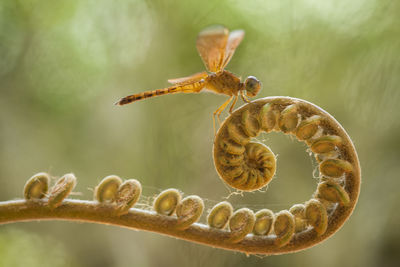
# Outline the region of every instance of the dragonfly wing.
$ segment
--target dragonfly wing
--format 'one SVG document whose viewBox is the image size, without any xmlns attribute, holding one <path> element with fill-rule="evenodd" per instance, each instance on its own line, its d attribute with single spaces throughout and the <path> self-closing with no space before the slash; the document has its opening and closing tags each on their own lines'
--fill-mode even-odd
<svg viewBox="0 0 400 267">
<path fill-rule="evenodd" d="M 168 82 L 172 84 L 182 84 L 194 82 L 198 81 L 202 79 L 205 79 L 208 75 L 208 73 L 206 72 L 198 72 L 200 73 L 196 73 L 190 76 L 179 78 L 172 79 L 168 79 Z"/>
<path fill-rule="evenodd" d="M 196 44 L 197 49 L 207 69 L 211 72 L 219 72 L 222 68 L 222 64 L 224 59 L 225 49 L 227 44 L 229 33 L 228 29 L 222 26 L 218 25 L 219 26 L 212 26 L 205 29 L 200 32 L 197 39 Z"/>
<path fill-rule="evenodd" d="M 221 68 L 223 68 L 228 64 L 232 57 L 236 49 L 239 45 L 243 39 L 244 37 L 245 32 L 242 30 L 235 30 L 230 33 L 228 38 L 227 43 L 225 50 L 224 57 Z"/>
</svg>

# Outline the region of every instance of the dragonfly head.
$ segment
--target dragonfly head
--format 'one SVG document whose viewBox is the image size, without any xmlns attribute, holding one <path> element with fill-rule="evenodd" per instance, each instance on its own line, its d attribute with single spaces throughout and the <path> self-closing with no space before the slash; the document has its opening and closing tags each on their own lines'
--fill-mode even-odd
<svg viewBox="0 0 400 267">
<path fill-rule="evenodd" d="M 256 77 L 252 76 L 248 76 L 245 81 L 244 84 L 244 88 L 246 91 L 246 95 L 250 97 L 253 97 L 257 95 L 261 88 L 261 83 Z"/>
</svg>

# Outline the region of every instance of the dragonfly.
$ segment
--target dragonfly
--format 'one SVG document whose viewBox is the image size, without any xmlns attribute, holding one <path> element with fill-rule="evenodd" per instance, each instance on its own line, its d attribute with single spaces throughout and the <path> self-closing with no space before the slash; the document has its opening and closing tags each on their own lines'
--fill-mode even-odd
<svg viewBox="0 0 400 267">
<path fill-rule="evenodd" d="M 240 77 L 224 69 L 231 59 L 235 51 L 243 39 L 245 34 L 244 30 L 235 30 L 230 32 L 226 27 L 219 25 L 215 25 L 204 29 L 198 35 L 196 42 L 196 47 L 207 70 L 183 78 L 169 79 L 168 82 L 174 85 L 166 88 L 153 90 L 126 96 L 122 98 L 115 104 L 120 106 L 149 98 L 168 94 L 183 93 L 199 93 L 205 91 L 210 91 L 217 94 L 229 95 L 229 99 L 224 102 L 213 114 L 213 124 L 215 133 L 215 116 L 218 120 L 223 110 L 232 102 L 229 111 L 231 114 L 240 94 L 243 102 L 250 102 L 249 97 L 253 97 L 257 95 L 261 88 L 261 83 L 255 76 L 248 76 L 243 83 Z"/>
</svg>

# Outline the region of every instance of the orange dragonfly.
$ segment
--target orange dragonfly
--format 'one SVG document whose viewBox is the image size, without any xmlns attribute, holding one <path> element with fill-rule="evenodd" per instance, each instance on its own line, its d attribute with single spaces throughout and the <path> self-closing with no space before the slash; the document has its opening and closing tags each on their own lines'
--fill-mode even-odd
<svg viewBox="0 0 400 267">
<path fill-rule="evenodd" d="M 214 112 L 213 117 L 214 129 L 215 131 L 215 117 L 217 114 L 218 121 L 221 113 L 233 99 L 229 112 L 232 112 L 238 98 L 239 93 L 244 102 L 250 102 L 246 96 L 253 97 L 257 95 L 261 88 L 261 82 L 253 76 L 248 76 L 243 83 L 240 77 L 224 69 L 229 62 L 238 46 L 244 37 L 244 30 L 235 30 L 231 32 L 226 28 L 218 25 L 209 27 L 201 31 L 198 36 L 196 43 L 197 49 L 208 71 L 205 71 L 181 78 L 173 79 L 169 79 L 168 82 L 173 84 L 172 86 L 162 89 L 153 90 L 127 96 L 119 100 L 115 105 L 123 105 L 148 98 L 167 94 L 182 93 L 197 93 L 206 90 L 219 94 L 224 94 L 231 97 L 225 102 Z"/>
</svg>

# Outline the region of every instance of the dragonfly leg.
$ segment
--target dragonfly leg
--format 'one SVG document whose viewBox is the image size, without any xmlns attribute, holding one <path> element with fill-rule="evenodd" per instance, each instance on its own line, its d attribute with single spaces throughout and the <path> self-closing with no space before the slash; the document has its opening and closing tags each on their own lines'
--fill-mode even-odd
<svg viewBox="0 0 400 267">
<path fill-rule="evenodd" d="M 249 103 L 251 102 L 244 93 L 242 90 L 240 93 L 241 94 L 241 98 L 242 98 L 244 102 Z"/>
<path fill-rule="evenodd" d="M 220 125 L 221 124 L 220 119 L 219 117 L 222 112 L 232 100 L 234 96 L 231 96 L 228 100 L 221 105 L 213 114 L 213 119 L 214 133 L 216 134 L 215 121 L 215 117 L 217 114 L 217 118 Z"/>
<path fill-rule="evenodd" d="M 232 102 L 231 106 L 229 110 L 229 113 L 232 113 L 234 107 L 237 101 L 238 97 L 237 94 L 235 97 L 234 95 L 233 104 Z"/>
</svg>

